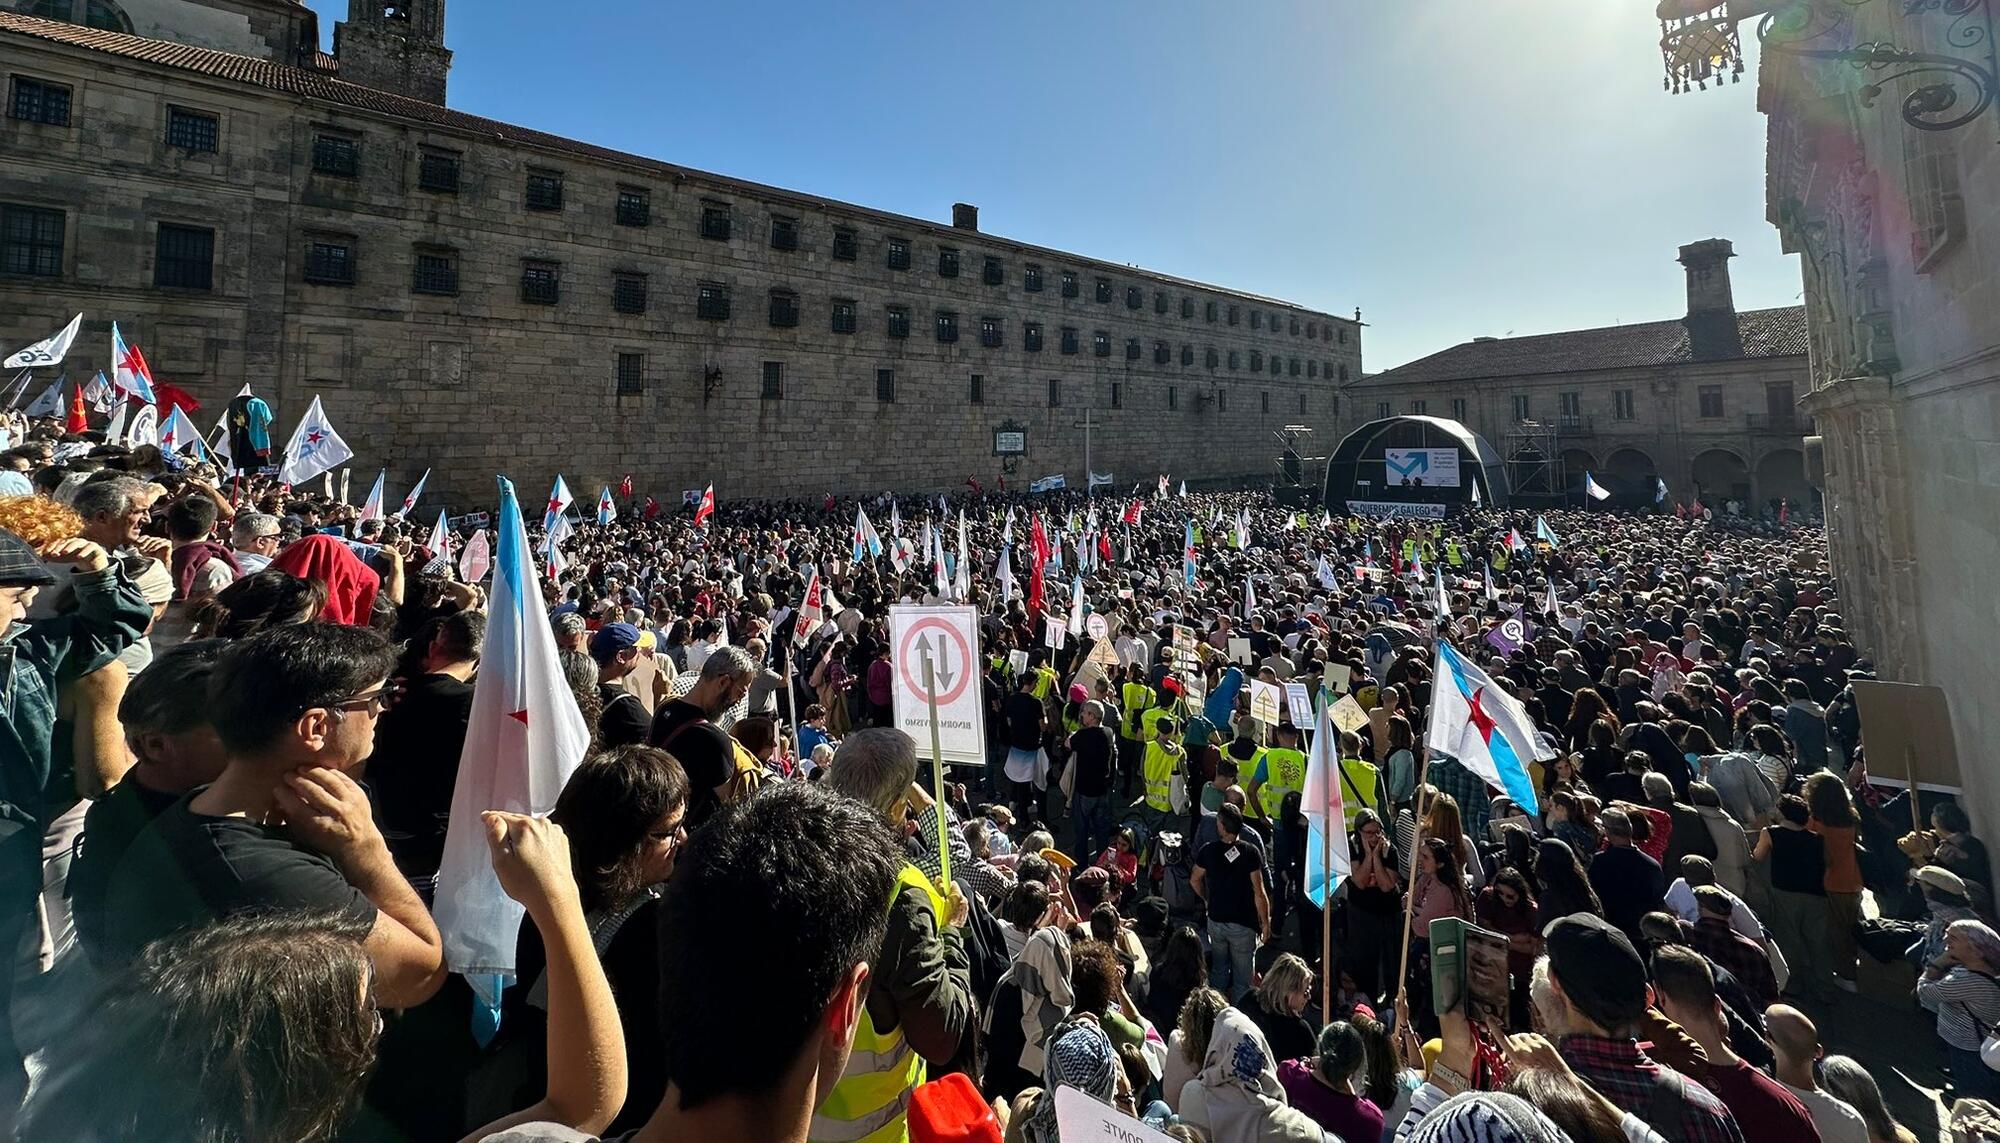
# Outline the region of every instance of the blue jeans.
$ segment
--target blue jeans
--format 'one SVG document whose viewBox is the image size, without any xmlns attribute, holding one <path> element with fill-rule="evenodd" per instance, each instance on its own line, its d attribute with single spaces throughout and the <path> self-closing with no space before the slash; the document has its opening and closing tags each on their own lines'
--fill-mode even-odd
<svg viewBox="0 0 2000 1143">
<path fill-rule="evenodd" d="M 1110 828 L 1110 797 L 1078 795 L 1071 800 L 1071 845 L 1076 847 L 1072 855 L 1082 864 L 1090 864 L 1101 850 L 1109 843 Z"/>
<path fill-rule="evenodd" d="M 1257 932 L 1246 925 L 1210 920 L 1208 926 L 1210 975 L 1210 986 L 1225 994 L 1233 1005 L 1251 988 L 1254 975 L 1254 955 L 1257 943 Z"/>
</svg>

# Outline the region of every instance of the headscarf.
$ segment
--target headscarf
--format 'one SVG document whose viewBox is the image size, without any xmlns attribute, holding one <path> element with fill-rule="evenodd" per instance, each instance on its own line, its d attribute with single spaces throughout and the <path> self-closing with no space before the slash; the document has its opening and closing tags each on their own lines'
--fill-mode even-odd
<svg viewBox="0 0 2000 1143">
<path fill-rule="evenodd" d="M 1228 1007 L 1218 1015 L 1198 1079 L 1203 1088 L 1211 1143 L 1321 1143 L 1326 1134 L 1313 1120 L 1291 1107 L 1277 1077 L 1273 1055 L 1262 1032 L 1242 1011 Z"/>
<path fill-rule="evenodd" d="M 1402 1143 L 1571 1143 L 1571 1137 L 1529 1103 L 1515 1096 L 1497 1092 L 1466 1091 L 1446 1100 L 1416 1122 L 1402 1139 Z"/>
<path fill-rule="evenodd" d="M 1052 1030 L 1046 1040 L 1046 1056 L 1043 1068 L 1043 1089 L 1028 1112 L 1023 1132 L 1029 1143 L 1059 1143 L 1054 1094 L 1059 1086 L 1073 1087 L 1109 1106 L 1113 1104 L 1121 1065 L 1116 1048 L 1094 1018 L 1074 1015 Z"/>
<path fill-rule="evenodd" d="M 283 550 L 272 560 L 270 566 L 301 578 L 321 581 L 328 587 L 328 603 L 319 616 L 320 622 L 367 627 L 381 582 L 379 576 L 362 562 L 341 539 L 327 534 L 307 536 Z"/>
</svg>

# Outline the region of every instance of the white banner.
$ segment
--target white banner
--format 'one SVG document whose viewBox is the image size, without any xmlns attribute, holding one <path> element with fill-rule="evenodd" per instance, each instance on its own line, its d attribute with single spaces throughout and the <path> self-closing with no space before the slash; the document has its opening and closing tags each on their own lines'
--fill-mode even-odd
<svg viewBox="0 0 2000 1143">
<path fill-rule="evenodd" d="M 47 338 L 23 349 L 6 358 L 0 367 L 11 368 L 26 368 L 49 367 L 59 364 L 64 358 L 78 334 L 83 314 L 79 313 L 61 330 Z"/>
<path fill-rule="evenodd" d="M 1447 514 L 1447 506 L 1442 504 L 1406 503 L 1351 500 L 1347 502 L 1348 511 L 1356 515 L 1395 518 L 1443 519 Z"/>
<path fill-rule="evenodd" d="M 1389 486 L 1423 486 L 1457 488 L 1460 484 L 1459 451 L 1455 448 L 1424 448 L 1404 449 L 1390 448 L 1385 450 L 1385 483 Z"/>
<path fill-rule="evenodd" d="M 1054 474 L 1037 480 L 1031 483 L 1029 490 L 1033 494 L 1066 489 L 1066 476 L 1062 474 Z"/>
</svg>

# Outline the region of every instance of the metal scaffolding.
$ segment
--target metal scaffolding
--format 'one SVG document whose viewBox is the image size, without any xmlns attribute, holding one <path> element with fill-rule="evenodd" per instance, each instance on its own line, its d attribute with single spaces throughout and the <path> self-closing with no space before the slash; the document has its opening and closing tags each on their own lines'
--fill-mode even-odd
<svg viewBox="0 0 2000 1143">
<path fill-rule="evenodd" d="M 1506 462 L 1511 491 L 1517 497 L 1561 497 L 1569 486 L 1560 451 L 1558 426 L 1551 422 L 1525 420 L 1516 423 L 1503 439 L 1502 453 Z"/>
</svg>

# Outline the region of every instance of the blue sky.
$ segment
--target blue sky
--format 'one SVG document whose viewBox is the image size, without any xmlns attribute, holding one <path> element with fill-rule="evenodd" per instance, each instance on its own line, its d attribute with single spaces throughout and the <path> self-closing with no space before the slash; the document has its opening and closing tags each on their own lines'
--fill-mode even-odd
<svg viewBox="0 0 2000 1143">
<path fill-rule="evenodd" d="M 1662 92 L 1657 23 L 1640 0 L 1029 0 L 993 5 L 917 0 L 574 4 L 457 0 L 448 10 L 452 107 L 671 161 L 945 222 L 952 201 L 976 202 L 989 232 L 1365 317 L 1365 368 L 1372 373 L 1468 339 L 1679 317 L 1686 306 L 1676 247 L 1708 236 L 1733 239 L 1735 296 L 1741 308 L 1796 304 L 1800 273 L 1763 218 L 1763 130 L 1751 83 L 1672 98 Z M 328 41 L 346 0 L 314 0 Z"/>
</svg>

